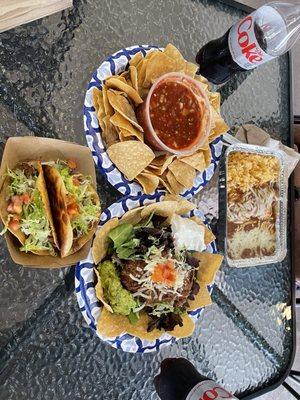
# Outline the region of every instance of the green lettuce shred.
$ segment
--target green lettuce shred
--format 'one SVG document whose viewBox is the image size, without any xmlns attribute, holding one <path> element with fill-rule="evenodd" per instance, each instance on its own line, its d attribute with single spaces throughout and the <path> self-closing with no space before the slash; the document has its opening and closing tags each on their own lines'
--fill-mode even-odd
<svg viewBox="0 0 300 400">
<path fill-rule="evenodd" d="M 49 238 L 52 234 L 49 222 L 47 218 L 45 209 L 40 192 L 35 186 L 38 175 L 37 173 L 31 176 L 26 176 L 23 170 L 18 169 L 12 170 L 8 169 L 7 175 L 12 179 L 9 186 L 9 197 L 16 195 L 21 195 L 27 193 L 32 199 L 30 203 L 26 205 L 23 205 L 22 212 L 20 216 L 20 229 L 26 236 L 25 243 L 19 250 L 26 252 L 32 251 L 31 252 L 46 250 L 54 255 L 55 251 L 52 243 Z"/>
<path fill-rule="evenodd" d="M 79 215 L 71 219 L 71 225 L 74 232 L 74 236 L 77 237 L 88 233 L 90 229 L 91 225 L 99 219 L 100 205 L 93 202 L 93 192 L 91 192 L 90 187 L 91 182 L 89 177 L 80 180 L 80 185 L 78 186 L 73 184 L 73 177 L 76 177 L 76 175 L 71 175 L 70 170 L 66 163 L 60 162 L 55 164 L 55 166 L 59 171 L 65 185 L 66 189 L 69 194 L 73 195 L 79 207 Z"/>
</svg>

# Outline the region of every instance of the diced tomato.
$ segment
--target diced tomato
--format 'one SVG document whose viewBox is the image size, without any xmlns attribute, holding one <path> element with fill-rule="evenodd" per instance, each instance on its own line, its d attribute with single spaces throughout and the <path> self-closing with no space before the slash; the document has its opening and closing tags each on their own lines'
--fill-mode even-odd
<svg viewBox="0 0 300 400">
<path fill-rule="evenodd" d="M 77 165 L 75 160 L 74 159 L 70 159 L 67 161 L 67 165 L 68 165 L 70 169 L 76 169 Z"/>
<path fill-rule="evenodd" d="M 11 201 L 8 206 L 7 209 L 7 210 L 9 213 L 20 214 L 22 213 L 22 202 L 20 198 L 20 196 L 16 195 L 14 196 L 12 196 Z"/>
<path fill-rule="evenodd" d="M 73 177 L 72 181 L 73 179 L 73 184 L 76 186 L 80 186 L 80 182 L 78 178 L 77 177 Z"/>
<path fill-rule="evenodd" d="M 30 203 L 31 199 L 29 195 L 26 193 L 25 193 L 21 195 L 20 198 L 23 204 L 27 204 L 26 205 Z"/>
<path fill-rule="evenodd" d="M 10 213 L 14 213 L 14 205 L 11 201 L 7 207 L 7 211 Z"/>
<path fill-rule="evenodd" d="M 15 215 L 16 216 L 13 216 L 11 220 L 10 220 L 8 224 L 9 228 L 15 231 L 19 229 L 20 227 L 19 217 Z"/>
<path fill-rule="evenodd" d="M 74 217 L 78 215 L 79 213 L 79 208 L 77 204 L 76 203 L 72 203 L 72 204 L 67 205 L 67 210 L 68 214 L 70 217 Z"/>
<path fill-rule="evenodd" d="M 21 196 L 17 195 L 13 195 L 15 196 L 12 196 L 11 200 L 14 205 L 22 205 L 22 203 Z"/>
<path fill-rule="evenodd" d="M 176 272 L 173 261 L 168 260 L 167 262 L 158 264 L 154 267 L 154 270 L 151 277 L 152 281 L 158 283 L 162 283 L 168 286 L 174 286 L 174 284 L 176 280 Z"/>
<path fill-rule="evenodd" d="M 72 205 L 70 204 L 76 203 L 76 201 L 75 196 L 71 194 L 67 194 L 66 197 L 66 204 L 68 205 Z"/>
<path fill-rule="evenodd" d="M 22 204 L 16 204 L 16 202 L 13 206 L 13 210 L 15 211 L 12 211 L 16 214 L 21 214 L 22 212 Z"/>
</svg>

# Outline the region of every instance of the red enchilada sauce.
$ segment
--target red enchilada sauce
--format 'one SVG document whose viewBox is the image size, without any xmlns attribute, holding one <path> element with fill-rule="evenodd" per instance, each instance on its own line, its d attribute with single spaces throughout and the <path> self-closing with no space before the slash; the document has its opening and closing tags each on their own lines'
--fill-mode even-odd
<svg viewBox="0 0 300 400">
<path fill-rule="evenodd" d="M 181 82 L 167 81 L 158 85 L 153 92 L 150 101 L 149 111 L 151 123 L 156 134 L 163 143 L 170 148 L 176 150 L 192 147 L 193 143 L 198 139 L 200 132 L 202 111 L 199 102 L 191 89 Z"/>
</svg>

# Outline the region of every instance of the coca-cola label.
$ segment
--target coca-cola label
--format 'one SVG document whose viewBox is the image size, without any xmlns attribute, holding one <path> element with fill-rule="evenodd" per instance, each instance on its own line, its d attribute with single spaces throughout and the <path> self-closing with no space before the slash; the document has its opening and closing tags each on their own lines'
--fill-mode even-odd
<svg viewBox="0 0 300 400">
<path fill-rule="evenodd" d="M 187 400 L 222 400 L 226 399 L 237 400 L 237 398 L 235 397 L 229 392 L 223 388 L 213 381 L 209 380 L 205 380 L 205 381 L 200 382 L 191 390 L 186 399 Z"/>
<path fill-rule="evenodd" d="M 241 67 L 246 70 L 252 69 L 276 57 L 265 52 L 261 47 L 255 33 L 255 21 L 261 30 L 262 35 L 261 40 L 263 40 L 264 32 L 268 31 L 270 28 L 278 32 L 281 37 L 286 31 L 286 27 L 282 16 L 273 8 L 269 6 L 263 6 L 234 25 L 230 29 L 228 41 L 229 47 L 233 60 Z M 265 42 L 266 46 L 273 44 Z"/>
</svg>

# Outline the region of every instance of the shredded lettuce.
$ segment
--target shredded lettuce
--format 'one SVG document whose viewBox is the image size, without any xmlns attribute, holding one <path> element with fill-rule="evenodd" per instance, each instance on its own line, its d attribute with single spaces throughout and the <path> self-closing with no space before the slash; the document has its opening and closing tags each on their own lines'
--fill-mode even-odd
<svg viewBox="0 0 300 400">
<path fill-rule="evenodd" d="M 16 195 L 20 195 L 26 193 L 30 195 L 35 187 L 36 179 L 37 179 L 37 175 L 35 175 L 27 177 L 23 171 L 19 169 L 12 170 L 8 169 L 7 176 L 11 178 L 11 181 L 9 187 L 9 197 Z"/>
<path fill-rule="evenodd" d="M 153 305 L 153 308 L 150 314 L 157 317 L 161 317 L 163 315 L 170 313 L 175 313 L 181 315 L 183 312 L 180 308 L 172 306 L 172 305 L 166 302 L 161 302 Z"/>
<path fill-rule="evenodd" d="M 20 227 L 21 231 L 27 236 L 24 245 L 19 249 L 26 252 L 30 251 L 36 251 L 47 250 L 54 255 L 55 253 L 52 242 L 48 239 L 51 235 L 51 230 L 49 222 L 46 215 L 45 209 L 40 192 L 36 189 L 34 189 L 32 195 L 32 201 L 28 205 L 24 205 L 22 215 L 21 214 Z"/>
<path fill-rule="evenodd" d="M 93 223 L 99 219 L 100 205 L 94 204 L 93 199 L 93 192 L 91 192 L 89 188 L 91 183 L 89 178 L 85 176 L 84 180 L 80 174 L 80 186 L 74 185 L 73 179 L 76 175 L 72 175 L 70 169 L 65 162 L 60 162 L 55 164 L 55 166 L 59 171 L 65 185 L 67 192 L 75 198 L 76 202 L 79 207 L 79 215 L 71 219 L 71 225 L 74 232 L 74 236 L 77 237 L 87 233 Z"/>
</svg>

